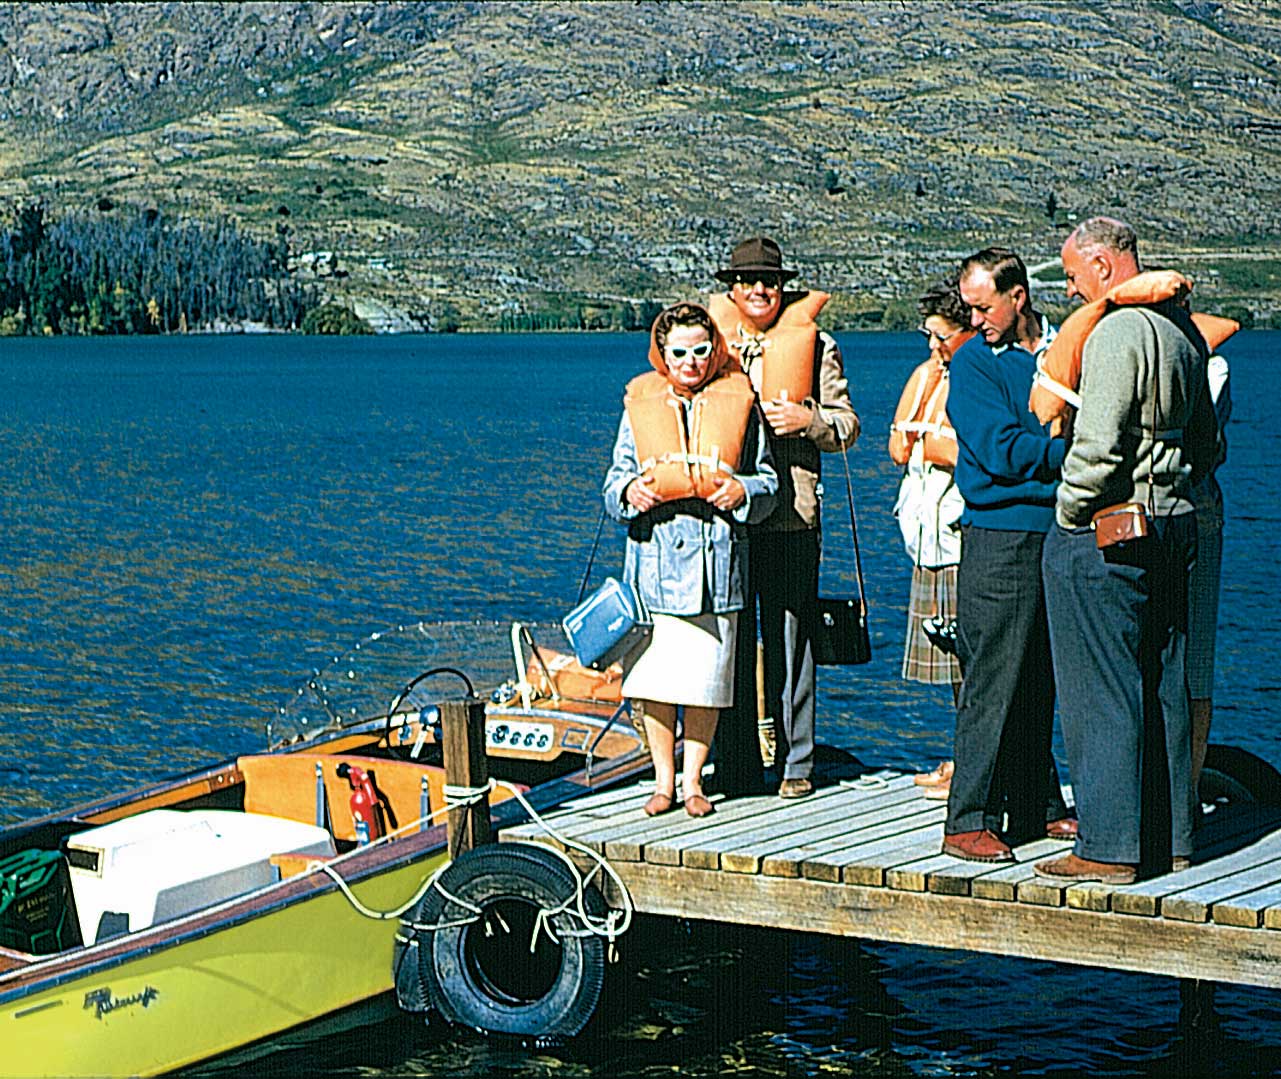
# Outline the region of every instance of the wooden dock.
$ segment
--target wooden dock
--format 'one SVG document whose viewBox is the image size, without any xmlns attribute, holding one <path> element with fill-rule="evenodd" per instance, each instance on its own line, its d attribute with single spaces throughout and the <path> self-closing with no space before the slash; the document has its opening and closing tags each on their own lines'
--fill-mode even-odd
<svg viewBox="0 0 1281 1079">
<path fill-rule="evenodd" d="M 1191 868 L 1122 887 L 1093 884 L 1061 885 L 1035 877 L 1032 862 L 1071 849 L 1064 842 L 1041 840 L 1016 848 L 1017 863 L 1000 865 L 967 862 L 940 854 L 945 805 L 925 798 L 909 775 L 878 774 L 828 780 L 809 798 L 790 802 L 767 796 L 721 800 L 713 815 L 696 821 L 679 811 L 648 819 L 640 809 L 652 788 L 646 783 L 583 797 L 544 817 L 557 832 L 604 855 L 625 882 L 638 912 L 1007 955 L 1208 981 L 1281 987 L 1281 808 L 1247 804 L 1220 808 L 1205 817 Z M 501 840 L 556 843 L 534 823 L 505 828 Z"/>
</svg>

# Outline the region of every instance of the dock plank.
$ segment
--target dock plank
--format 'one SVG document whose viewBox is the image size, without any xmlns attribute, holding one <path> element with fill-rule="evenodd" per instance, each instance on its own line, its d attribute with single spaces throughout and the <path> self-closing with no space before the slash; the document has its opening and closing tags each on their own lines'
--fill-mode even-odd
<svg viewBox="0 0 1281 1079">
<path fill-rule="evenodd" d="M 1265 926 L 1265 914 L 1267 910 L 1281 903 L 1281 883 L 1275 880 L 1255 890 L 1239 895 L 1212 905 L 1210 914 L 1211 920 L 1220 925 L 1229 925 L 1248 928 L 1259 928 Z"/>
<path fill-rule="evenodd" d="M 1015 888 L 1015 898 L 1018 903 L 1031 906 L 1060 907 L 1065 905 L 1065 895 L 1068 885 L 1054 882 L 1034 875 L 1030 878 L 1020 881 Z"/>
<path fill-rule="evenodd" d="M 939 855 L 946 860 L 937 870 L 930 871 L 925 889 L 939 894 L 956 895 L 969 895 L 980 881 L 990 881 L 992 894 L 986 898 L 997 898 L 1003 901 L 1013 901 L 1016 896 L 1016 883 L 1032 873 L 1031 862 L 1063 851 L 1065 843 L 1047 838 L 1014 847 L 1015 863 L 983 863 L 960 860 L 948 855 Z"/>
<path fill-rule="evenodd" d="M 1184 921 L 1204 922 L 1208 920 L 1211 907 L 1276 882 L 1281 876 L 1281 857 L 1276 859 L 1247 867 L 1238 872 L 1218 877 L 1203 884 L 1164 898 L 1161 905 L 1162 918 Z"/>
<path fill-rule="evenodd" d="M 1281 834 L 1274 833 L 1229 853 L 1216 854 L 1216 846 L 1198 853 L 1196 862 L 1189 868 L 1176 873 L 1166 874 L 1117 889 L 1113 894 L 1111 909 L 1122 914 L 1152 916 L 1165 912 L 1165 904 L 1179 894 L 1211 883 L 1222 878 L 1281 858 Z"/>
<path fill-rule="evenodd" d="M 595 822 L 608 819 L 628 809 L 647 785 L 631 784 L 577 798 L 554 808 L 540 812 L 540 816 L 549 824 L 570 835 L 591 828 Z M 536 822 L 529 821 L 504 829 L 507 839 L 526 840 L 543 831 Z M 643 803 L 643 797 L 637 807 Z"/>
<path fill-rule="evenodd" d="M 934 805 L 934 811 L 926 810 L 893 822 L 895 827 L 886 835 L 876 838 L 870 831 L 849 845 L 844 845 L 833 851 L 812 856 L 801 864 L 801 877 L 836 883 L 842 881 L 847 866 L 860 864 L 875 885 L 883 885 L 884 867 L 923 856 L 917 852 L 905 858 L 900 852 L 907 848 L 923 847 L 928 851 L 937 851 L 941 840 L 943 819 L 946 815 L 946 807 L 923 801 L 922 806 Z M 873 870 L 868 867 L 870 863 L 881 863 Z M 935 816 L 941 808 L 943 816 Z"/>
<path fill-rule="evenodd" d="M 939 854 L 943 833 L 943 821 L 936 825 L 921 827 L 897 837 L 870 845 L 864 850 L 851 853 L 851 857 L 841 867 L 842 883 L 875 886 L 888 886 L 888 874 L 899 868 Z"/>
<path fill-rule="evenodd" d="M 649 818 L 639 827 L 620 827 L 596 837 L 603 846 L 603 853 L 608 857 L 632 861 L 647 860 L 659 856 L 653 853 L 654 845 L 669 844 L 685 836 L 707 834 L 743 819 L 754 819 L 770 808 L 764 799 L 737 799 L 721 803 L 716 801 L 717 811 L 709 817 L 691 818 L 679 810 L 657 818 Z"/>
<path fill-rule="evenodd" d="M 778 857 L 783 851 L 803 851 L 816 855 L 826 850 L 846 848 L 864 841 L 903 830 L 900 821 L 919 815 L 931 804 L 908 792 L 905 796 L 891 796 L 873 803 L 868 801 L 835 807 L 834 812 L 804 828 L 768 829 L 742 836 L 736 849 L 721 851 L 721 866 L 729 871 L 746 872 L 764 872 L 766 860 L 771 861 L 774 874 L 798 876 L 804 856 Z"/>
<path fill-rule="evenodd" d="M 827 830 L 825 835 L 852 829 L 869 814 L 878 812 L 887 804 L 895 804 L 912 796 L 896 789 L 856 792 L 839 786 L 821 790 L 802 802 L 773 801 L 774 808 L 756 819 L 740 819 L 733 827 L 706 834 L 693 841 L 682 840 L 669 846 L 680 850 L 681 863 L 697 868 L 731 868 L 722 864 L 722 853 L 743 856 L 732 858 L 737 872 L 757 872 L 760 861 L 750 853 L 750 845 L 764 838 L 770 841 L 784 835 L 803 835 L 817 826 Z M 664 843 L 653 853 L 667 865 L 675 850 Z"/>
<path fill-rule="evenodd" d="M 798 809 L 796 804 L 771 797 L 752 800 L 751 812 L 738 812 L 732 802 L 726 807 L 727 811 L 704 819 L 706 828 L 678 828 L 646 845 L 643 859 L 660 864 L 681 865 L 687 852 L 707 847 L 709 854 L 690 856 L 704 868 L 718 868 L 719 862 L 718 845 L 733 837 L 753 832 L 763 827 L 787 827 L 788 819 L 803 818 L 825 813 L 838 798 L 838 790 L 832 788 L 818 793 L 805 800 L 804 808 Z"/>
<path fill-rule="evenodd" d="M 767 875 L 791 877 L 805 876 L 811 879 L 826 879 L 837 883 L 841 878 L 841 867 L 835 858 L 865 849 L 875 841 L 917 832 L 923 827 L 941 824 L 946 816 L 946 807 L 935 803 L 920 801 L 905 804 L 902 815 L 887 815 L 874 824 L 830 840 L 823 840 L 817 837 L 798 844 L 790 837 L 791 845 L 767 854 L 761 862 L 761 872 Z"/>
</svg>

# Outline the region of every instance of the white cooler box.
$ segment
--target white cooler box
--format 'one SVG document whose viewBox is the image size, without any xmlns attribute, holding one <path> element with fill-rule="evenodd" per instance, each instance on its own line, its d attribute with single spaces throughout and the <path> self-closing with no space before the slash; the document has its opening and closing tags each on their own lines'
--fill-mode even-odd
<svg viewBox="0 0 1281 1079">
<path fill-rule="evenodd" d="M 236 811 L 155 809 L 73 835 L 65 843 L 72 890 L 82 937 L 86 944 L 124 932 L 134 932 L 274 883 L 278 874 L 269 861 L 271 855 L 285 853 L 330 857 L 336 852 L 331 835 L 325 829 L 292 820 Z"/>
</svg>

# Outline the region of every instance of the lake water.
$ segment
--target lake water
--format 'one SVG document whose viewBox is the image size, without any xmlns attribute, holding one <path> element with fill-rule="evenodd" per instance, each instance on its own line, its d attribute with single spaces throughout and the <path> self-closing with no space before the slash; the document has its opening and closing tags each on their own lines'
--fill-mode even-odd
<svg viewBox="0 0 1281 1079">
<path fill-rule="evenodd" d="M 406 620 L 553 619 L 572 603 L 591 541 L 624 381 L 646 367 L 643 335 L 539 335 L 322 339 L 267 337 L 71 340 L 0 339 L 0 506 L 0 823 L 18 819 L 263 746 L 263 725 L 307 673 L 371 632 Z M 248 1070 L 253 1074 L 484 1076 L 821 1075 L 1173 1074 L 1274 1074 L 1281 1066 L 1281 994 L 1222 988 L 1219 1032 L 1189 1040 L 1178 1024 L 1178 989 L 1174 981 L 941 951 L 648 922 L 618 1019 L 602 1038 L 554 1054 L 517 1052 L 401 1018 L 289 1047 Z M 950 693 L 898 680 L 910 566 L 890 514 L 898 475 L 883 446 L 898 391 L 921 352 L 915 335 L 853 334 L 839 337 L 866 438 L 851 455 L 876 655 L 868 667 L 821 671 L 820 736 L 874 764 L 911 769 L 950 755 Z M 1281 334 L 1251 332 L 1229 342 L 1235 405 L 1222 481 L 1229 501 L 1214 738 L 1281 762 L 1270 592 L 1281 512 L 1271 484 L 1281 440 L 1266 393 Z M 829 457 L 825 585 L 852 588 L 842 480 Z M 601 572 L 618 564 L 622 535 L 607 526 Z"/>
</svg>

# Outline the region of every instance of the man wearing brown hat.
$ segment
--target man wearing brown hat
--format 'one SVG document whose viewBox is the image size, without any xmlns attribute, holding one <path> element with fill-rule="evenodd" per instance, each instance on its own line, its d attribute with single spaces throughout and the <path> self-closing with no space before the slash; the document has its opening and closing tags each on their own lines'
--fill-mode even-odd
<svg viewBox="0 0 1281 1079">
<path fill-rule="evenodd" d="M 780 247 L 770 238 L 754 237 L 735 246 L 728 266 L 715 274 L 731 291 L 712 296 L 706 306 L 758 393 L 779 478 L 778 506 L 769 518 L 750 530 L 748 602 L 739 621 L 739 667 L 733 711 L 723 729 L 717 766 L 723 787 L 733 793 L 760 785 L 755 738 L 755 614 L 758 601 L 764 654 L 766 715 L 773 718 L 781 798 L 796 798 L 811 794 L 815 723 L 815 667 L 811 643 L 816 609 L 820 544 L 820 453 L 842 451 L 859 436 L 859 421 L 850 401 L 840 350 L 833 338 L 819 329 L 814 320 L 830 296 L 823 292 L 783 289 L 797 271 L 784 269 Z"/>
</svg>

